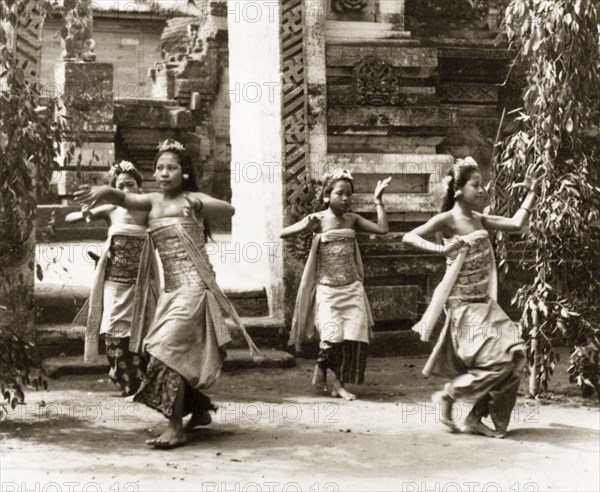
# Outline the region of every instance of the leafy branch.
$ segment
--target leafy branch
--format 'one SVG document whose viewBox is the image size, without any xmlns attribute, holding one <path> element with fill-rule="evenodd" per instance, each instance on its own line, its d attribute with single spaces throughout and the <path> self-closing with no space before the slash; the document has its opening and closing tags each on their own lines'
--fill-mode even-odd
<svg viewBox="0 0 600 492">
<path fill-rule="evenodd" d="M 522 311 L 521 322 L 527 342 L 531 372 L 530 393 L 537 395 L 546 391 L 558 357 L 553 348 L 559 340 L 572 350 L 569 369 L 572 382 L 577 382 L 587 396 L 595 391 L 600 397 L 600 314 L 596 299 L 600 286 L 600 184 L 598 128 L 600 121 L 600 16 L 598 4 L 590 0 L 513 0 L 507 8 L 503 24 L 510 46 L 517 54 L 514 64 L 526 66 L 526 83 L 520 108 L 515 119 L 515 131 L 502 142 L 495 164 L 497 175 L 516 183 L 526 174 L 538 176 L 542 181 L 541 194 L 532 215 L 525 243 L 528 250 L 534 252 L 532 281 L 521 287 L 513 299 Z M 506 260 L 506 246 L 499 248 L 501 261 Z"/>
</svg>

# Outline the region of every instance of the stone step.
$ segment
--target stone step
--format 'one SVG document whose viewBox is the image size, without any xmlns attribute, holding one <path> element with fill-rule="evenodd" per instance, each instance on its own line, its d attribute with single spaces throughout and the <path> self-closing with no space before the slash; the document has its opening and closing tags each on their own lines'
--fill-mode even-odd
<svg viewBox="0 0 600 492">
<path fill-rule="evenodd" d="M 171 100 L 141 99 L 119 99 L 115 101 L 114 112 L 114 118 L 120 127 L 135 128 L 148 128 L 154 130 L 169 130 L 182 129 L 193 130 L 194 126 L 193 117 L 191 111 L 180 106 L 177 101 Z"/>
<path fill-rule="evenodd" d="M 364 40 L 397 39 L 408 40 L 411 36 L 410 32 L 402 30 L 398 30 L 394 24 L 382 22 L 368 22 L 360 21 L 356 22 L 350 21 L 326 21 L 326 37 L 327 41 L 336 41 L 342 43 L 346 41 Z"/>
<path fill-rule="evenodd" d="M 405 127 L 412 128 L 422 127 L 435 129 L 452 127 L 457 122 L 457 113 L 453 109 L 430 106 L 399 106 L 363 107 L 358 106 L 354 107 L 340 107 L 328 109 L 328 127 L 344 127 L 353 129 L 366 128 L 372 133 L 376 133 L 380 129 L 391 131 L 390 127 L 399 128 Z"/>
<path fill-rule="evenodd" d="M 327 41 L 336 41 L 340 43 L 350 43 L 358 39 L 363 40 L 367 39 L 374 40 L 374 39 L 381 40 L 407 40 L 411 38 L 411 33 L 407 31 L 395 31 L 391 30 L 387 31 L 375 30 L 362 30 L 355 36 L 349 36 L 350 33 L 346 30 L 328 30 L 326 34 Z"/>
<path fill-rule="evenodd" d="M 383 38 L 372 38 L 348 37 L 342 38 L 328 37 L 326 38 L 327 48 L 333 46 L 337 47 L 366 48 L 370 48 L 374 49 L 381 48 L 404 49 L 409 48 L 419 48 L 423 45 L 421 41 L 412 37 L 412 33 L 409 31 L 395 31 L 403 34 L 402 38 L 389 39 Z"/>
<path fill-rule="evenodd" d="M 260 355 L 251 355 L 247 349 L 231 349 L 227 351 L 227 357 L 223 362 L 223 371 L 260 368 L 288 368 L 296 366 L 295 358 L 289 353 L 277 350 L 265 350 L 261 351 Z M 45 358 L 42 363 L 42 368 L 48 377 L 58 377 L 68 375 L 97 374 L 104 374 L 108 372 L 109 366 L 105 357 L 99 357 L 97 361 L 92 363 L 85 363 L 82 354 L 78 356 L 58 357 Z"/>
<path fill-rule="evenodd" d="M 394 24 L 390 23 L 382 22 L 354 21 L 339 21 L 331 20 L 326 22 L 326 29 L 329 31 L 342 31 L 346 32 L 351 31 L 357 31 L 361 33 L 364 31 L 389 31 L 394 29 Z"/>
<path fill-rule="evenodd" d="M 67 356 L 78 356 L 84 353 L 85 333 L 86 327 L 67 323 L 42 323 L 38 322 L 35 326 L 34 337 L 27 337 L 35 346 L 32 354 L 35 360 L 40 360 L 48 357 Z M 256 345 L 262 350 L 271 350 L 285 346 L 284 333 L 284 321 L 267 316 L 258 316 L 256 317 L 241 317 L 242 321 L 248 333 Z M 248 348 L 242 333 L 235 329 L 231 329 L 232 339 L 230 347 L 236 349 Z M 100 340 L 100 353 L 104 353 L 103 336 Z M 228 325 L 233 326 L 231 322 L 227 320 Z"/>
<path fill-rule="evenodd" d="M 78 285 L 36 284 L 35 295 L 37 309 L 36 318 L 37 323 L 70 323 L 81 308 L 89 295 L 89 287 Z M 241 317 L 263 317 L 269 314 L 268 302 L 265 289 L 254 289 L 235 291 L 225 289 L 225 293 Z"/>
<path fill-rule="evenodd" d="M 350 132 L 347 134 L 329 135 L 327 144 L 329 153 L 372 153 L 414 154 L 427 155 L 434 154 L 438 145 L 444 140 L 444 136 L 417 136 L 358 134 L 354 132 Z"/>
</svg>

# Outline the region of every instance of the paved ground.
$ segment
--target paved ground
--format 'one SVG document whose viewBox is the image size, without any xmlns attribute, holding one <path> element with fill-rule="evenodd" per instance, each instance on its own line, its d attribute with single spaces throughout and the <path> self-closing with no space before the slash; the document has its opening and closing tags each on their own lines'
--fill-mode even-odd
<svg viewBox="0 0 600 492">
<path fill-rule="evenodd" d="M 211 426 L 190 434 L 188 446 L 164 452 L 148 448 L 143 440 L 158 434 L 167 422 L 157 412 L 122 400 L 109 382 L 97 376 L 71 376 L 52 381 L 49 392 L 28 392 L 25 406 L 18 407 L 8 420 L 0 424 L 0 467 L 2 491 L 156 491 L 160 490 L 211 491 L 311 491 L 372 490 L 431 491 L 484 491 L 599 490 L 600 423 L 597 403 L 581 400 L 576 389 L 565 385 L 565 370 L 559 366 L 554 391 L 547 399 L 538 401 L 520 397 L 508 438 L 501 440 L 445 432 L 428 397 L 442 381 L 422 378 L 419 371 L 426 359 L 382 358 L 370 360 L 367 384 L 356 388 L 362 399 L 350 403 L 312 393 L 309 383 L 313 362 L 300 359 L 297 367 L 289 369 L 258 369 L 225 373 L 209 393 L 221 407 Z"/>
</svg>

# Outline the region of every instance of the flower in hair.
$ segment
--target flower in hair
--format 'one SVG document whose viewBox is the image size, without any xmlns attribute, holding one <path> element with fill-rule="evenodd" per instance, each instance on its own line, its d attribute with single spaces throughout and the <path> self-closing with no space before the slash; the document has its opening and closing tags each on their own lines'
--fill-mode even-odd
<svg viewBox="0 0 600 492">
<path fill-rule="evenodd" d="M 335 180 L 342 179 L 346 179 L 352 181 L 353 179 L 352 174 L 347 170 L 339 169 L 339 168 L 334 171 L 329 172 L 325 174 L 324 179 L 324 180 L 329 178 Z"/>
<path fill-rule="evenodd" d="M 119 163 L 115 164 L 111 167 L 109 172 L 113 175 L 118 174 L 123 172 L 127 172 L 136 171 L 135 167 L 131 162 L 127 161 L 122 161 Z"/>
<path fill-rule="evenodd" d="M 453 180 L 453 177 L 450 175 L 448 175 L 444 177 L 442 181 L 444 187 L 446 191 L 449 191 L 450 189 L 451 184 Z"/>
<path fill-rule="evenodd" d="M 458 159 L 456 163 L 455 163 L 453 167 L 455 176 L 457 175 L 461 168 L 468 167 L 473 167 L 478 168 L 478 163 L 470 156 L 468 156 L 463 159 Z"/>
<path fill-rule="evenodd" d="M 176 150 L 179 151 L 184 151 L 186 150 L 184 146 L 180 143 L 174 140 L 168 139 L 164 141 L 159 145 L 158 150 L 160 152 Z"/>
</svg>

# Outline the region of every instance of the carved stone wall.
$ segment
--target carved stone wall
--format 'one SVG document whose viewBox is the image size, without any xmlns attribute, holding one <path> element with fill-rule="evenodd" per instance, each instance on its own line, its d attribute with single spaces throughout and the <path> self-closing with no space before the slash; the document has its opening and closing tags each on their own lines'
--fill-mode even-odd
<svg viewBox="0 0 600 492">
<path fill-rule="evenodd" d="M 308 213 L 311 199 L 309 186 L 310 174 L 308 167 L 308 124 L 305 64 L 306 62 L 303 38 L 305 34 L 304 23 L 303 0 L 290 0 L 283 3 L 280 14 L 281 68 L 283 99 L 282 103 L 283 139 L 283 171 L 284 225 L 288 225 L 300 219 Z M 284 281 L 285 289 L 284 314 L 287 326 L 290 326 L 293 313 L 294 302 L 303 266 L 302 248 L 298 249 L 298 243 L 286 242 L 284 252 Z"/>
<path fill-rule="evenodd" d="M 227 11 L 214 9 L 214 2 L 211 9 L 202 17 L 178 17 L 170 19 L 162 35 L 161 45 L 162 61 L 157 62 L 150 71 L 153 86 L 151 99 L 121 99 L 117 101 L 116 119 L 119 133 L 117 150 L 120 158 L 129 158 L 141 166 L 145 180 L 144 186 L 146 191 L 150 191 L 156 187 L 152 177 L 152 163 L 159 141 L 168 138 L 177 138 L 185 144 L 197 163 L 197 172 L 201 188 L 212 195 L 227 200 L 231 200 L 230 167 L 228 59 Z M 217 229 L 230 230 L 231 226 L 229 220 L 215 225 Z"/>
<path fill-rule="evenodd" d="M 28 240 L 20 244 L 16 243 L 9 243 L 6 250 L 7 243 L 3 242 L 0 254 L 0 270 L 2 274 L 0 281 L 0 327 L 12 330 L 24 339 L 35 342 L 35 326 L 34 275 L 35 253 L 35 230 L 31 230 Z M 32 83 L 39 83 L 39 64 L 41 48 L 41 33 L 44 17 L 35 4 L 30 4 L 20 17 L 8 40 L 8 49 L 14 53 L 18 64 L 24 71 L 25 77 Z M 6 213 L 16 212 L 3 210 L 0 217 Z M 4 187 L 0 193 L 8 193 Z M 1 166 L 8 165 L 3 161 Z"/>
<path fill-rule="evenodd" d="M 33 2 L 26 7 L 26 11 L 21 15 L 14 31 L 14 46 L 17 62 L 24 71 L 25 77 L 32 81 L 40 81 L 41 54 L 42 42 L 41 36 L 45 18 L 45 14 L 37 3 Z"/>
</svg>

